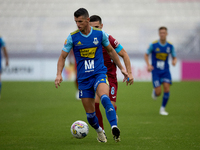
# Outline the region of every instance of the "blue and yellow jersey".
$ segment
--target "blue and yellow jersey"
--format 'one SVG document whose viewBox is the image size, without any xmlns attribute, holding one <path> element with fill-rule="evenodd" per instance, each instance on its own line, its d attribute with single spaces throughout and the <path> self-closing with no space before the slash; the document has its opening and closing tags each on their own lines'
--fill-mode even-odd
<svg viewBox="0 0 200 150">
<path fill-rule="evenodd" d="M 164 45 L 160 43 L 160 41 L 158 40 L 150 44 L 149 48 L 148 48 L 146 53 L 149 55 L 150 54 L 151 54 L 152 64 L 153 68 L 154 66 L 154 71 L 164 71 L 169 70 L 169 66 L 168 59 L 170 53 L 172 55 L 172 57 L 176 57 L 176 53 L 174 49 L 174 47 L 170 42 L 166 42 Z"/>
<path fill-rule="evenodd" d="M 79 30 L 77 30 L 71 33 L 67 38 L 65 42 L 64 46 L 62 50 L 69 53 L 72 48 L 73 48 L 74 55 L 77 63 L 77 77 L 79 82 L 88 78 L 96 74 L 100 74 L 101 73 L 106 74 L 107 70 L 107 69 L 104 65 L 103 53 L 102 49 L 102 45 L 106 47 L 107 46 L 109 45 L 109 41 L 104 31 L 100 30 L 101 29 L 93 28 L 91 26 L 91 30 L 89 34 L 87 35 L 82 34 Z"/>
</svg>

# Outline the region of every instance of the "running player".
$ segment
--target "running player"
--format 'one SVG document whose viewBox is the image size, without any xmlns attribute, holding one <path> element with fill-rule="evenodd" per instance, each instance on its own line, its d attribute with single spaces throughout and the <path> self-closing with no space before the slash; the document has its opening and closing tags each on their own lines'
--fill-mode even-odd
<svg viewBox="0 0 200 150">
<path fill-rule="evenodd" d="M 117 80 L 116 69 L 117 71 L 116 65 L 110 57 L 105 48 L 103 46 L 103 50 L 104 64 L 107 68 L 107 73 L 109 84 L 109 97 L 115 109 L 115 111 L 117 110 L 116 101 L 118 85 Z M 113 47 L 118 54 L 119 55 L 123 58 L 129 77 L 130 85 L 133 84 L 133 76 L 132 76 L 130 60 L 128 55 L 124 49 L 119 42 L 110 35 L 106 34 L 112 47 Z M 99 121 L 99 124 L 102 128 L 104 130 L 102 114 L 99 108 L 100 97 L 97 96 L 99 95 L 96 95 L 95 100 L 95 107 L 96 115 Z M 97 15 L 94 15 L 90 17 L 90 25 L 93 27 L 101 29 L 103 28 L 102 20 L 101 17 Z M 118 115 L 117 118 L 118 120 Z M 104 132 L 105 134 L 105 131 Z"/>
<path fill-rule="evenodd" d="M 6 62 L 6 66 L 8 66 L 9 62 L 8 64 L 8 57 L 7 50 L 5 44 L 5 43 L 2 37 L 0 35 L 0 51 L 3 50 Z M 1 97 L 1 86 L 2 88 L 1 77 L 2 68 L 1 59 L 2 59 L 1 52 L 0 53 L 0 99 Z"/>
<path fill-rule="evenodd" d="M 160 27 L 159 29 L 159 33 L 160 39 L 156 41 L 151 44 L 150 45 L 145 55 L 144 56 L 145 61 L 147 65 L 147 68 L 149 72 L 152 72 L 152 79 L 154 90 L 153 88 L 152 97 L 155 101 L 157 97 L 161 95 L 161 84 L 163 84 L 164 91 L 162 103 L 159 114 L 160 113 L 162 115 L 168 115 L 168 112 L 165 111 L 165 108 L 169 98 L 170 94 L 170 86 L 172 83 L 171 76 L 169 68 L 168 59 L 169 54 L 173 55 L 172 56 L 172 65 L 175 66 L 177 62 L 176 54 L 174 48 L 174 47 L 171 43 L 167 41 L 167 35 L 168 35 L 166 27 Z M 149 59 L 148 58 L 149 54 L 151 54 L 152 64 L 149 63 Z"/>
<path fill-rule="evenodd" d="M 118 142 L 120 141 L 120 131 L 117 125 L 116 113 L 114 108 L 110 101 L 109 96 L 109 87 L 107 83 L 106 75 L 107 69 L 104 65 L 103 55 L 102 48 L 102 44 L 106 48 L 111 57 L 115 62 L 123 74 L 124 74 L 125 78 L 124 80 L 127 80 L 128 74 L 125 70 L 121 64 L 117 54 L 110 44 L 106 35 L 104 31 L 94 28 L 90 27 L 89 22 L 89 15 L 87 9 L 81 8 L 74 12 L 74 17 L 78 30 L 71 33 L 67 38 L 58 61 L 57 68 L 57 76 L 55 80 L 55 85 L 57 89 L 62 81 L 62 75 L 61 75 L 64 65 L 65 60 L 72 47 L 77 64 L 77 74 L 79 90 L 79 97 L 80 97 L 85 110 L 86 111 L 87 119 L 90 125 L 96 130 L 98 138 L 96 139 L 100 142 L 108 142 L 104 134 L 102 129 L 99 125 L 98 120 L 95 113 L 95 91 L 100 98 L 101 96 L 101 101 L 106 111 L 107 118 L 111 126 L 113 136 L 115 141 Z"/>
</svg>

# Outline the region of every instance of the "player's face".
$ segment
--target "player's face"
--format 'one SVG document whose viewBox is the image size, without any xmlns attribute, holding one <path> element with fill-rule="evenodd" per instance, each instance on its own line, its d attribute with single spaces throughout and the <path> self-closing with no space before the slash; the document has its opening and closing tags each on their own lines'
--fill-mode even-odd
<svg viewBox="0 0 200 150">
<path fill-rule="evenodd" d="M 99 24 L 101 23 L 98 21 L 94 21 L 96 22 L 92 22 L 88 23 L 90 24 L 90 26 L 101 29 L 103 28 L 103 24 Z"/>
<path fill-rule="evenodd" d="M 163 29 L 159 31 L 160 40 L 163 41 L 165 41 L 168 33 L 167 32 L 165 29 Z"/>
<path fill-rule="evenodd" d="M 74 17 L 75 23 L 76 21 L 77 26 L 80 31 L 84 31 L 88 25 L 89 23 L 89 18 L 85 18 L 84 16 L 79 16 L 78 18 Z"/>
</svg>

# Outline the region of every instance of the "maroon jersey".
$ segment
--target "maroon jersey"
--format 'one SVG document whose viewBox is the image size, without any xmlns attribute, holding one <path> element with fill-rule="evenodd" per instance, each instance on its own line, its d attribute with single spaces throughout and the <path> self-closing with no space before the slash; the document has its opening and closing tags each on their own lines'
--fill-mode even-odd
<svg viewBox="0 0 200 150">
<path fill-rule="evenodd" d="M 117 80 L 116 71 L 117 67 L 116 69 L 116 65 L 110 57 L 105 48 L 103 46 L 103 54 L 104 60 L 104 64 L 107 68 L 107 74 L 108 78 L 111 78 Z M 115 50 L 118 46 L 119 44 L 119 42 L 110 35 L 109 36 L 108 38 L 111 45 Z"/>
</svg>

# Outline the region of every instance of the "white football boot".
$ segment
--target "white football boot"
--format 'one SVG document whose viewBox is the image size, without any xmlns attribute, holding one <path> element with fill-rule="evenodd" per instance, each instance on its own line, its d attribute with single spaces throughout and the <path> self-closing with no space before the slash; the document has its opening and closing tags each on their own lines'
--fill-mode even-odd
<svg viewBox="0 0 200 150">
<path fill-rule="evenodd" d="M 152 94 L 153 95 L 151 95 L 154 100 L 157 100 L 157 96 L 155 94 L 155 89 L 153 89 Z"/>
<path fill-rule="evenodd" d="M 97 132 L 97 137 L 98 135 L 97 140 L 100 142 L 106 143 L 107 141 L 107 139 L 103 131 L 99 132 Z"/>
<path fill-rule="evenodd" d="M 160 110 L 159 114 L 161 115 L 165 115 L 165 116 L 169 114 L 170 113 L 166 112 L 164 107 L 161 107 Z"/>
</svg>

